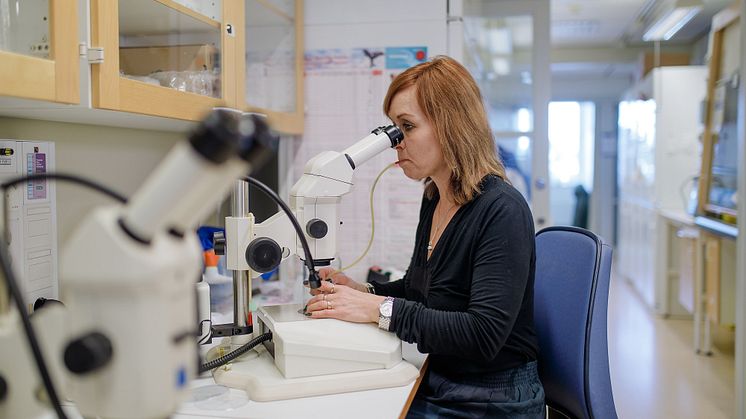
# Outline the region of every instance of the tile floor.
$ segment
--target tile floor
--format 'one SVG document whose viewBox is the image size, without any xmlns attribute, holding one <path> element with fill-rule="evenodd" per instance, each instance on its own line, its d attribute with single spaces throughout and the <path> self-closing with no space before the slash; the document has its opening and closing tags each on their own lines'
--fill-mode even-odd
<svg viewBox="0 0 746 419">
<path fill-rule="evenodd" d="M 734 369 L 735 363 L 733 355 L 717 352 L 711 357 L 696 355 L 693 350 L 693 324 L 691 320 L 663 319 L 652 314 L 633 289 L 630 284 L 618 277 L 613 277 L 610 289 L 609 306 L 609 350 L 612 384 L 618 414 L 621 419 L 654 418 L 700 418 L 715 419 L 735 417 L 734 384 Z"/>
</svg>

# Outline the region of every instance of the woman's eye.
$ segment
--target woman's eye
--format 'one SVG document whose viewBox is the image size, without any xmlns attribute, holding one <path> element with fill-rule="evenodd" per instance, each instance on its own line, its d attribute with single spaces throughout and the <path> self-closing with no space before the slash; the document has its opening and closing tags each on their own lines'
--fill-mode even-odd
<svg viewBox="0 0 746 419">
<path fill-rule="evenodd" d="M 405 131 L 409 131 L 415 127 L 411 124 L 405 123 L 403 125 L 402 123 L 402 127 Z"/>
</svg>

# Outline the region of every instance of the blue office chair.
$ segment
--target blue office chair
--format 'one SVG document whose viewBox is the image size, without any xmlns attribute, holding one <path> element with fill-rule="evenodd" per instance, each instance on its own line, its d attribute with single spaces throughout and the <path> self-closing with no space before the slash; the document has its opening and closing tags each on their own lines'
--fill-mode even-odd
<svg viewBox="0 0 746 419">
<path fill-rule="evenodd" d="M 536 234 L 536 264 L 534 306 L 534 319 L 540 348 L 539 361 L 539 374 L 545 390 L 550 418 L 563 416 L 582 419 L 591 418 L 612 419 L 617 418 L 612 392 L 609 369 L 607 334 L 607 309 L 612 250 L 598 236 L 584 229 L 573 227 L 549 227 Z"/>
</svg>

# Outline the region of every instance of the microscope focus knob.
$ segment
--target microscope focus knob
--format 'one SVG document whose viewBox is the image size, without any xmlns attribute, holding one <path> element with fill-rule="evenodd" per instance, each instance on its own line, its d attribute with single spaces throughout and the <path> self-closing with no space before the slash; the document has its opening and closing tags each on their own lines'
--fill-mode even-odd
<svg viewBox="0 0 746 419">
<path fill-rule="evenodd" d="M 221 231 L 213 233 L 213 245 L 215 254 L 220 256 L 225 254 L 226 246 L 226 242 L 225 233 Z"/>
<path fill-rule="evenodd" d="M 88 373 L 96 370 L 106 365 L 111 359 L 113 355 L 113 349 L 110 341 L 104 334 L 97 332 L 92 332 L 69 343 L 66 348 L 64 354 L 64 361 L 67 368 L 72 372 L 79 375 Z"/>
<path fill-rule="evenodd" d="M 306 226 L 306 231 L 309 236 L 316 239 L 320 239 L 326 236 L 328 232 L 328 227 L 327 223 L 320 219 L 315 218 L 309 221 Z"/>
<path fill-rule="evenodd" d="M 282 260 L 282 250 L 278 244 L 273 239 L 266 237 L 261 237 L 252 241 L 247 248 L 245 253 L 246 261 L 253 271 L 260 273 L 270 272 L 278 266 Z"/>
</svg>

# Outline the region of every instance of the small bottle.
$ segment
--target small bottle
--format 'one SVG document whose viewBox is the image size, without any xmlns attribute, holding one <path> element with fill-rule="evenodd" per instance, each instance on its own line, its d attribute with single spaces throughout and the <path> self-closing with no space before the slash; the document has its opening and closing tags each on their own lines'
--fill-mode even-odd
<svg viewBox="0 0 746 419">
<path fill-rule="evenodd" d="M 218 264 L 219 258 L 212 249 L 204 252 L 205 268 L 203 279 L 210 287 L 210 299 L 211 311 L 225 316 L 225 320 L 231 321 L 233 313 L 233 296 L 232 277 L 223 275 L 218 272 Z M 219 319 L 213 319 L 213 324 L 220 324 L 225 321 L 215 321 Z"/>
</svg>

